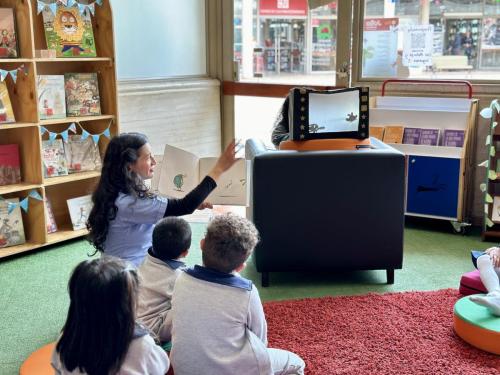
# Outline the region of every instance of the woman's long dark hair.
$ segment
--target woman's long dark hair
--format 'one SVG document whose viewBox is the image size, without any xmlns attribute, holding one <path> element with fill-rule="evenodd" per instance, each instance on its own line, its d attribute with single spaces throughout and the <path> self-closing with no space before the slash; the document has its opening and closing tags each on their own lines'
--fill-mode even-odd
<svg viewBox="0 0 500 375">
<path fill-rule="evenodd" d="M 136 271 L 125 262 L 116 258 L 104 256 L 98 259 L 83 261 L 74 269 L 68 285 L 70 300 L 70 305 L 66 322 L 56 348 L 62 363 L 69 372 L 77 369 L 90 375 L 108 375 L 119 370 L 124 360 L 133 337 L 135 324 L 135 311 L 138 283 L 138 277 Z"/>
<path fill-rule="evenodd" d="M 104 251 L 104 245 L 108 232 L 110 220 L 115 219 L 118 208 L 114 203 L 120 192 L 142 198 L 148 195 L 148 190 L 144 183 L 143 179 L 134 172 L 130 170 L 130 165 L 134 164 L 139 158 L 139 149 L 148 142 L 146 136 L 139 133 L 125 133 L 112 138 L 106 150 L 100 180 L 92 196 L 93 206 L 88 219 L 87 226 L 89 231 L 88 240 L 95 247 L 97 251 Z"/>
</svg>

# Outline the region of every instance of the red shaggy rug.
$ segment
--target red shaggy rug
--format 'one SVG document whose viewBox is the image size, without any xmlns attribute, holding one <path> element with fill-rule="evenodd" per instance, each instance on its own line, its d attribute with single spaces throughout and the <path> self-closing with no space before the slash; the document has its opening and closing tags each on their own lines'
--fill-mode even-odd
<svg viewBox="0 0 500 375">
<path fill-rule="evenodd" d="M 306 375 L 317 375 L 352 374 L 359 375 L 392 374 L 420 374 L 473 375 L 500 374 L 500 356 L 487 353 L 473 347 L 462 341 L 453 331 L 453 305 L 461 296 L 457 290 L 448 289 L 439 291 L 423 292 L 411 292 L 342 297 L 333 297 L 271 302 L 264 303 L 268 325 L 269 347 L 285 349 L 295 352 L 306 361 Z"/>
</svg>

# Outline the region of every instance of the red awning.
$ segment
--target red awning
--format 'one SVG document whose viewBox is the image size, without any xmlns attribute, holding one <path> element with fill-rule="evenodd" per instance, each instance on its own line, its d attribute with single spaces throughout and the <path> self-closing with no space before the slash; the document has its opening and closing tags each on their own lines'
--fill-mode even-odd
<svg viewBox="0 0 500 375">
<path fill-rule="evenodd" d="M 307 0 L 260 0 L 259 11 L 259 15 L 264 16 L 307 16 L 308 7 Z"/>
</svg>

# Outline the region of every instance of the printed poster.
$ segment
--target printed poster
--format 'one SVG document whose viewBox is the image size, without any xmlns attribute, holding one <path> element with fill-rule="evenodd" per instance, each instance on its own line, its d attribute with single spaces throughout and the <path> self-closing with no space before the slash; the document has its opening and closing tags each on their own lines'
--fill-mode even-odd
<svg viewBox="0 0 500 375">
<path fill-rule="evenodd" d="M 393 76 L 397 76 L 397 49 L 398 33 L 397 31 L 399 22 L 399 18 L 372 18 L 364 20 L 363 46 L 362 61 L 364 77 Z"/>
<path fill-rule="evenodd" d="M 407 25 L 403 31 L 403 65 L 414 68 L 418 68 L 432 65 L 432 56 L 434 44 L 434 25 Z"/>
</svg>

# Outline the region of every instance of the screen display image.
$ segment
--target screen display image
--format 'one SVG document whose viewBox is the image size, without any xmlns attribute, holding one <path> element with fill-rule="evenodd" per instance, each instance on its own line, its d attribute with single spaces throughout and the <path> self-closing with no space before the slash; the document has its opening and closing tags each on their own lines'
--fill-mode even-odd
<svg viewBox="0 0 500 375">
<path fill-rule="evenodd" d="M 359 91 L 347 91 L 337 93 L 333 95 L 317 93 L 309 93 L 309 133 L 315 133 L 354 132 L 358 130 L 360 116 L 359 109 L 360 111 L 359 95 Z"/>
</svg>

